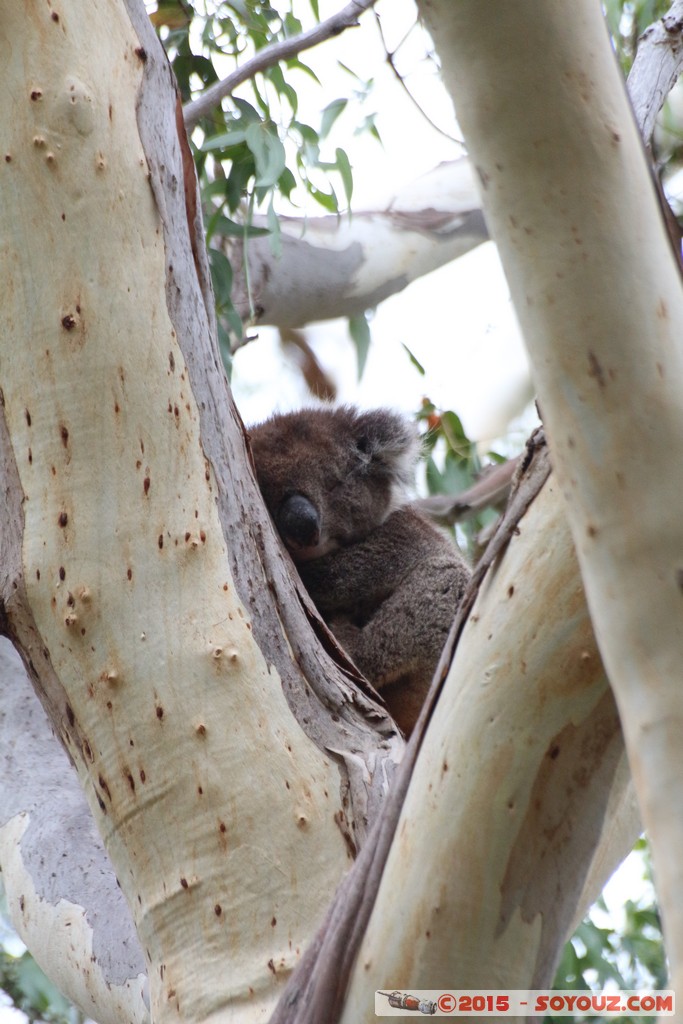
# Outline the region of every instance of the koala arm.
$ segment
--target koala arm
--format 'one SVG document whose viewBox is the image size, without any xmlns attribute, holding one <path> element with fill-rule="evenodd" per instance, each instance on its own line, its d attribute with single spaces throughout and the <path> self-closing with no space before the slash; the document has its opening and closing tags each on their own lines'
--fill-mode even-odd
<svg viewBox="0 0 683 1024">
<path fill-rule="evenodd" d="M 417 718 L 470 574 L 468 567 L 453 544 L 412 508 L 406 507 L 394 513 L 384 524 L 358 543 L 301 566 L 303 580 L 332 631 L 368 680 L 382 692 L 394 717 L 403 731 L 409 734 Z"/>
<path fill-rule="evenodd" d="M 461 561 L 460 555 L 452 543 L 410 506 L 405 506 L 392 513 L 381 525 L 357 542 L 340 548 L 320 558 L 298 564 L 298 569 L 303 582 L 321 614 L 326 618 L 342 613 L 352 615 L 357 619 L 363 618 L 365 609 L 372 610 L 394 592 L 411 570 L 437 551 L 446 558 Z"/>
</svg>

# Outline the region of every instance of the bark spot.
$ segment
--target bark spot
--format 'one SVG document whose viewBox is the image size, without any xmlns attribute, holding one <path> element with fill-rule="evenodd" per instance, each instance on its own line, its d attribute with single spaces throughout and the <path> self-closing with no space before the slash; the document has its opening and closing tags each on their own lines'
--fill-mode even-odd
<svg viewBox="0 0 683 1024">
<path fill-rule="evenodd" d="M 222 908 L 220 904 L 216 904 L 214 908 L 214 912 L 217 917 L 220 917 L 222 914 Z"/>
<path fill-rule="evenodd" d="M 33 102 L 39 101 L 43 95 L 42 90 L 38 88 L 33 88 L 35 89 L 31 90 L 30 97 Z"/>
<path fill-rule="evenodd" d="M 183 888 L 187 890 L 189 887 L 187 880 L 183 877 L 180 878 L 180 883 Z"/>
<path fill-rule="evenodd" d="M 60 581 L 64 581 L 65 579 L 65 571 L 64 567 L 60 566 L 59 571 L 59 577 Z"/>
<path fill-rule="evenodd" d="M 175 361 L 173 351 L 169 352 L 169 363 L 171 371 L 172 372 L 176 371 L 175 370 Z"/>
<path fill-rule="evenodd" d="M 144 47 L 139 46 L 135 48 L 135 53 L 139 60 L 144 63 L 147 59 L 147 53 Z"/>
<path fill-rule="evenodd" d="M 143 483 L 143 488 L 145 496 L 147 496 L 149 492 L 151 483 L 150 476 L 145 476 Z"/>
<path fill-rule="evenodd" d="M 65 528 L 68 522 L 68 516 L 66 512 L 62 511 L 59 516 L 58 523 L 60 527 Z"/>
<path fill-rule="evenodd" d="M 63 445 L 66 449 L 68 446 L 69 436 L 69 432 L 66 426 L 62 424 L 60 427 L 60 435 Z"/>
<path fill-rule="evenodd" d="M 487 190 L 490 180 L 490 176 L 481 166 L 476 166 L 476 171 L 480 181 L 483 190 Z"/>
<path fill-rule="evenodd" d="M 601 390 L 605 389 L 606 383 L 606 377 L 603 369 L 597 358 L 593 352 L 589 350 L 588 354 L 589 366 L 589 376 L 595 380 Z"/>
<path fill-rule="evenodd" d="M 158 538 L 158 546 L 160 550 L 163 549 L 164 543 L 163 536 L 161 533 Z"/>
<path fill-rule="evenodd" d="M 75 722 L 75 716 L 73 710 L 69 704 L 66 704 L 66 716 L 69 724 L 73 729 Z"/>
<path fill-rule="evenodd" d="M 5 161 L 6 163 L 10 163 L 12 159 L 11 154 L 7 153 L 6 155 L 5 153 Z"/>
<path fill-rule="evenodd" d="M 75 317 L 71 314 L 66 314 L 61 321 L 62 325 L 65 330 L 70 331 L 74 329 L 77 325 L 77 321 Z"/>
</svg>

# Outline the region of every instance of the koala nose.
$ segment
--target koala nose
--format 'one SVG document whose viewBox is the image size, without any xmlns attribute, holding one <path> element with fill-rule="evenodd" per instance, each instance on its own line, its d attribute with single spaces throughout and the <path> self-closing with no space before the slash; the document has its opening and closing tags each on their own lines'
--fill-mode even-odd
<svg viewBox="0 0 683 1024">
<path fill-rule="evenodd" d="M 303 552 L 307 549 L 314 548 L 320 543 L 320 518 L 316 508 L 307 498 L 299 494 L 294 494 L 285 500 L 278 511 L 276 524 L 279 532 L 286 545 L 295 556 L 297 552 Z"/>
</svg>

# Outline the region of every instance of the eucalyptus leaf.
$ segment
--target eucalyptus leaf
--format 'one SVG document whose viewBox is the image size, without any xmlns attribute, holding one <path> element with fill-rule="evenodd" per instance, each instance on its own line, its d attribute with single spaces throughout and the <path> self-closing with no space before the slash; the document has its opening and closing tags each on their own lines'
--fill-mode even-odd
<svg viewBox="0 0 683 1024">
<path fill-rule="evenodd" d="M 320 134 L 320 138 L 325 138 L 328 134 L 335 122 L 348 105 L 348 100 L 344 98 L 338 98 L 329 103 L 322 111 Z"/>
<path fill-rule="evenodd" d="M 350 334 L 356 348 L 358 372 L 358 379 L 361 379 L 364 371 L 371 341 L 371 334 L 368 320 L 365 314 L 361 314 L 350 318 L 348 322 Z"/>
<path fill-rule="evenodd" d="M 286 155 L 284 146 L 277 135 L 261 122 L 254 124 L 250 124 L 246 131 L 246 142 L 255 159 L 256 167 L 256 186 L 272 187 L 276 184 L 286 165 Z"/>
</svg>

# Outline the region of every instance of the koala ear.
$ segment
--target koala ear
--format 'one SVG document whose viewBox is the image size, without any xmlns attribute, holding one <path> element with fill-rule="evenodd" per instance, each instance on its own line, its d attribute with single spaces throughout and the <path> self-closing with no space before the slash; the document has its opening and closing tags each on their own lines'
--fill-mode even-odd
<svg viewBox="0 0 683 1024">
<path fill-rule="evenodd" d="M 400 486 L 407 487 L 412 481 L 419 447 L 416 429 L 410 421 L 395 411 L 384 409 L 379 409 L 357 414 L 353 426 L 353 437 L 361 466 L 374 474 L 384 475 Z"/>
</svg>

